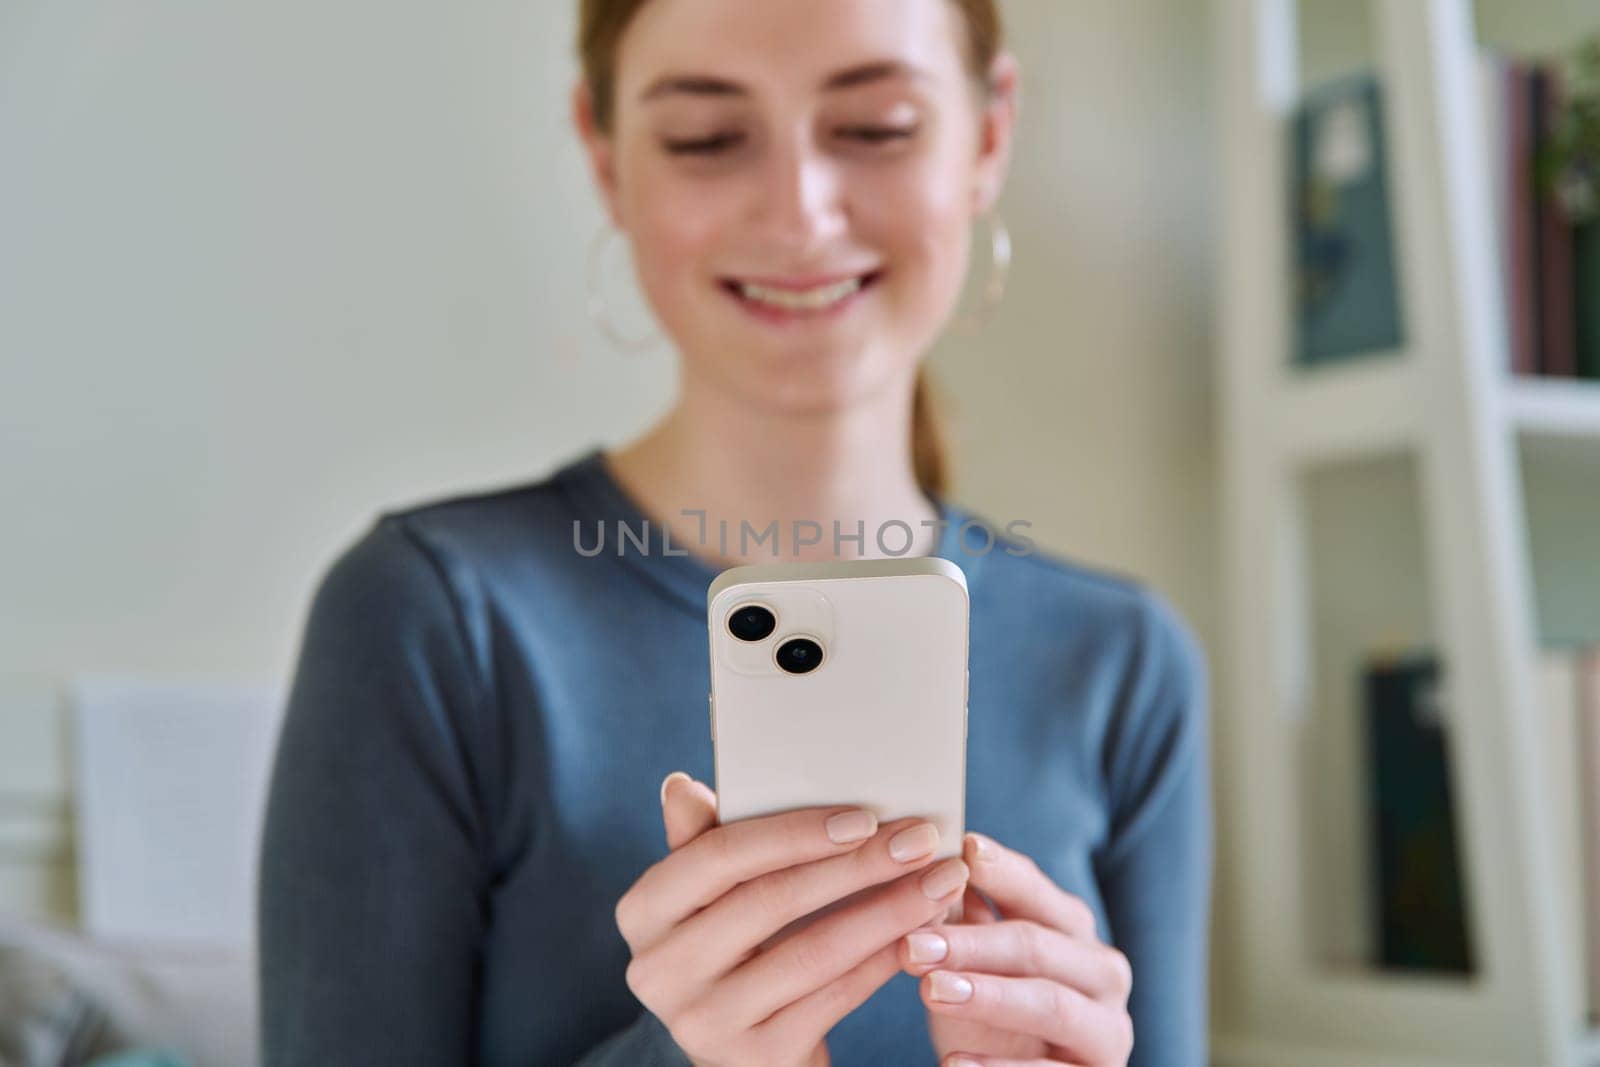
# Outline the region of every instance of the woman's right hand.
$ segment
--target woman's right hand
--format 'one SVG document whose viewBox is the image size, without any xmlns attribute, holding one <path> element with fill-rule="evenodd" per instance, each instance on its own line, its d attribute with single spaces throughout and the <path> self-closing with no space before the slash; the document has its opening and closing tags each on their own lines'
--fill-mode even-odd
<svg viewBox="0 0 1600 1067">
<path fill-rule="evenodd" d="M 663 812 L 671 854 L 647 869 L 617 902 L 616 922 L 632 953 L 626 981 L 639 1000 L 660 1019 L 696 1067 L 746 1067 L 751 1064 L 826 1067 L 826 1032 L 899 971 L 898 942 L 906 933 L 944 916 L 965 889 L 969 870 L 958 856 L 930 863 L 939 841 L 933 824 L 912 817 L 878 827 L 871 812 L 847 807 L 808 808 L 716 826 L 716 795 L 704 784 L 676 773 L 663 784 Z M 764 943 L 790 923 L 859 891 L 861 895 L 770 945 Z"/>
</svg>

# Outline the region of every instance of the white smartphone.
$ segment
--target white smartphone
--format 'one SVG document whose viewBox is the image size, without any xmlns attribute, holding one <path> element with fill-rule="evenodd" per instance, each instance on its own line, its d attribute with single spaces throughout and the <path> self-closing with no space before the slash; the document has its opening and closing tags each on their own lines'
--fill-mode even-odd
<svg viewBox="0 0 1600 1067">
<path fill-rule="evenodd" d="M 957 565 L 938 556 L 891 559 L 740 566 L 722 572 L 707 590 L 711 665 L 711 724 L 719 824 L 809 806 L 854 804 L 873 810 L 881 823 L 913 815 L 931 820 L 939 831 L 938 857 L 961 855 L 964 823 L 969 602 L 965 576 Z M 950 917 L 960 918 L 959 901 Z"/>
</svg>

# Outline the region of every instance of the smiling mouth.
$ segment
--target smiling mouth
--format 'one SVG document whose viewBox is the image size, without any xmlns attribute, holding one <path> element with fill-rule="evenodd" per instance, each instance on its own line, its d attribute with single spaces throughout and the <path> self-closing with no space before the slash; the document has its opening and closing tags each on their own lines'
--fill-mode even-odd
<svg viewBox="0 0 1600 1067">
<path fill-rule="evenodd" d="M 750 309 L 788 316 L 814 315 L 836 310 L 878 282 L 884 273 L 882 268 L 830 283 L 806 288 L 782 287 L 722 278 L 721 287 Z"/>
</svg>

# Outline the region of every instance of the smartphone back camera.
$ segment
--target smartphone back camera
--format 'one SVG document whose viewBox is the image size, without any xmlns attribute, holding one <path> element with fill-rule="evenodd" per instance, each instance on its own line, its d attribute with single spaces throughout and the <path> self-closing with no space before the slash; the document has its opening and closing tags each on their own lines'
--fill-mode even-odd
<svg viewBox="0 0 1600 1067">
<path fill-rule="evenodd" d="M 769 609 L 757 604 L 747 604 L 734 610 L 727 618 L 727 624 L 730 634 L 742 641 L 751 642 L 760 641 L 772 634 L 776 625 L 775 615 Z"/>
<path fill-rule="evenodd" d="M 818 643 L 808 638 L 798 637 L 783 642 L 776 650 L 775 659 L 781 669 L 792 674 L 805 674 L 815 669 L 822 663 L 823 651 Z"/>
</svg>

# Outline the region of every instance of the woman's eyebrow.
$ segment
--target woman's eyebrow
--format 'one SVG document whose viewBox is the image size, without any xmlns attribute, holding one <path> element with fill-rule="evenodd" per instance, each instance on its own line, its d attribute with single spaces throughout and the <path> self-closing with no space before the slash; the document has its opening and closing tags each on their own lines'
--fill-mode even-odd
<svg viewBox="0 0 1600 1067">
<path fill-rule="evenodd" d="M 749 91 L 740 83 L 713 75 L 691 74 L 668 74 L 656 79 L 640 95 L 639 102 L 646 102 L 676 93 L 705 96 L 747 96 Z M 833 91 L 896 78 L 927 81 L 932 77 L 925 69 L 901 60 L 880 60 L 849 67 L 829 75 L 820 86 L 823 91 Z"/>
</svg>

